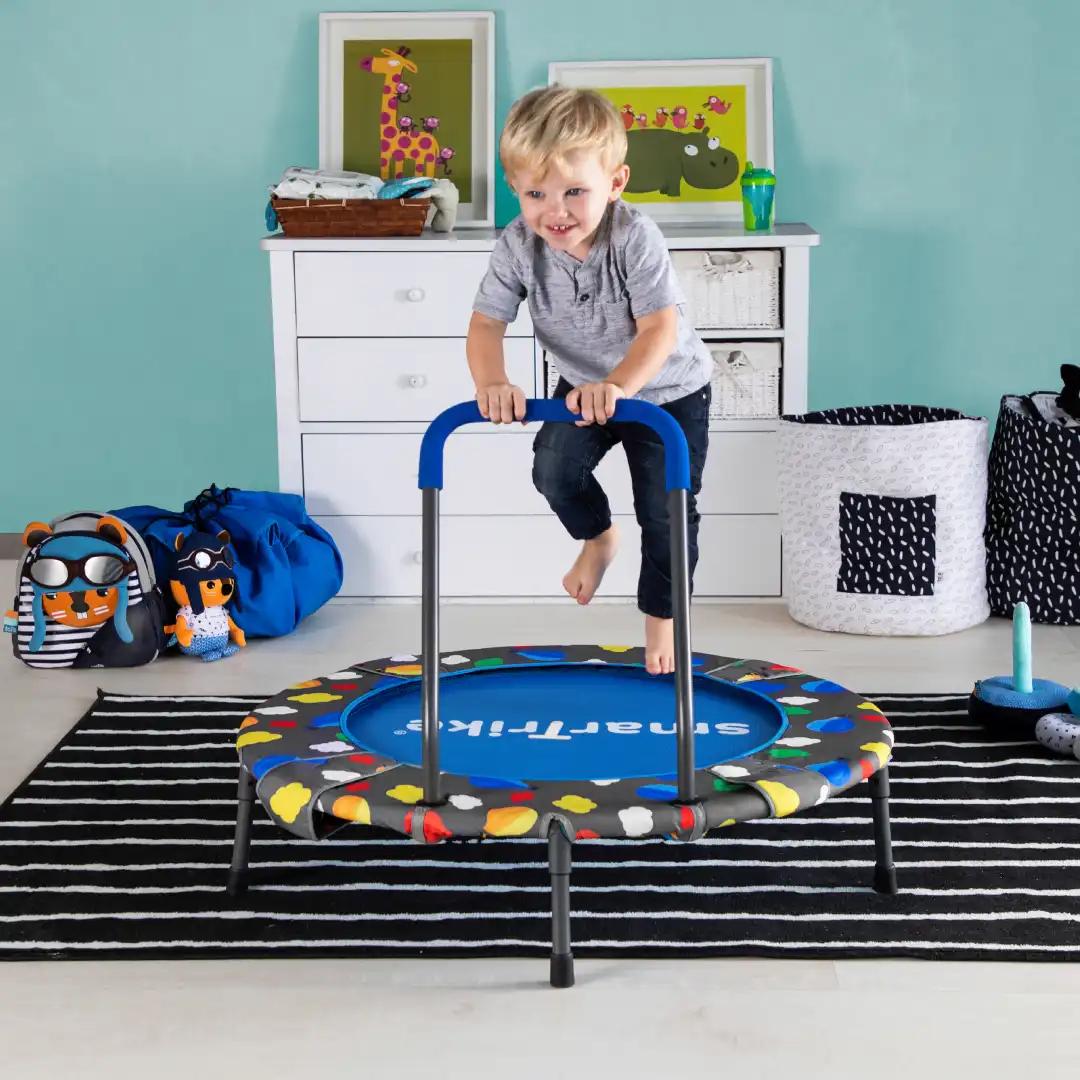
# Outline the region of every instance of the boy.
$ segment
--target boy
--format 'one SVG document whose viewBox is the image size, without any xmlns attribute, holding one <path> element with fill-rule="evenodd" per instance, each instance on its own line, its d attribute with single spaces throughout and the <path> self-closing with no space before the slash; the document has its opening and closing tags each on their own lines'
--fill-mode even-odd
<svg viewBox="0 0 1080 1080">
<path fill-rule="evenodd" d="M 662 443 L 650 427 L 611 420 L 618 399 L 636 397 L 661 406 L 681 424 L 690 449 L 692 486 L 689 498 L 690 576 L 696 566 L 699 513 L 695 507 L 708 447 L 711 354 L 682 314 L 683 297 L 658 225 L 620 198 L 629 178 L 625 127 L 615 108 L 597 92 L 555 86 L 531 92 L 514 104 L 501 137 L 500 157 L 508 182 L 519 198 L 522 213 L 500 235 L 474 303 L 467 341 L 467 356 L 481 413 L 496 424 L 523 419 L 525 393 L 507 382 L 502 340 L 523 299 L 528 302 L 536 336 L 561 376 L 556 393 L 580 419 L 575 423 L 544 423 L 534 441 L 533 481 L 571 536 L 584 542 L 582 550 L 562 585 L 581 605 L 590 602 L 618 548 L 618 536 L 605 494 L 591 473 L 606 452 L 621 441 L 631 473 L 636 517 L 643 531 L 637 605 L 646 617 L 646 668 L 653 675 L 674 670 L 670 545 Z"/>
</svg>

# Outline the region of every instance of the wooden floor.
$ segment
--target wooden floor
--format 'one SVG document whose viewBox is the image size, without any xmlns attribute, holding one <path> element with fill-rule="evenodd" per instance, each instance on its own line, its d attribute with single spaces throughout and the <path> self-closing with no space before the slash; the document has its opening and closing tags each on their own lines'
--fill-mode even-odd
<svg viewBox="0 0 1080 1080">
<path fill-rule="evenodd" d="M 0 966 L 0 1075 L 17 1080 L 148 1080 L 354 1076 L 368 1080 L 434 1075 L 445 1080 L 562 1080 L 593 1069 L 633 1078 L 668 1078 L 691 1072 L 721 1076 L 764 1076 L 945 1080 L 952 1077 L 1075 1077 L 1080 1067 L 1075 1031 L 1080 1004 L 1080 964 L 975 964 L 905 961 L 733 960 L 579 962 L 577 988 L 555 992 L 546 985 L 547 964 L 534 961 L 388 961 L 38 962 Z M 8 794 L 88 707 L 98 686 L 116 692 L 270 694 L 293 682 L 391 652 L 419 650 L 419 608 L 333 603 L 288 638 L 254 643 L 236 657 L 212 665 L 180 657 L 131 671 L 33 672 L 0 650 L 0 797 Z M 694 606 L 695 646 L 714 653 L 773 659 L 843 683 L 858 692 L 966 692 L 974 679 L 1010 670 L 1010 627 L 1000 620 L 945 639 L 876 639 L 820 634 L 793 624 L 781 605 Z M 445 607 L 442 646 L 462 650 L 503 643 L 640 642 L 640 617 L 632 608 L 605 603 L 581 609 L 568 604 Z M 1080 629 L 1035 627 L 1035 675 L 1080 684 Z M 12 579 L 12 565 L 0 563 L 0 582 Z"/>
</svg>

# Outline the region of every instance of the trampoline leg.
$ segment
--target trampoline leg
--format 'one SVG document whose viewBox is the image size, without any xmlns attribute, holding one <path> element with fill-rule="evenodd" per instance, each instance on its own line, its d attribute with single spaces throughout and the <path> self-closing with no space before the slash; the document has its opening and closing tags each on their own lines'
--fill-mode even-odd
<svg viewBox="0 0 1080 1080">
<path fill-rule="evenodd" d="M 242 767 L 240 769 L 237 795 L 238 803 L 235 833 L 231 864 L 226 887 L 227 895 L 233 899 L 246 891 L 246 880 L 248 868 L 255 789 L 254 778 L 248 770 Z"/>
<path fill-rule="evenodd" d="M 558 822 L 553 822 L 548 836 L 549 854 L 549 867 L 552 891 L 552 916 L 553 946 L 550 965 L 550 982 L 553 987 L 566 988 L 574 985 L 574 960 L 571 948 L 569 877 L 571 870 L 571 842 Z"/>
<path fill-rule="evenodd" d="M 898 891 L 895 868 L 893 864 L 889 808 L 889 779 L 887 766 L 875 773 L 868 782 L 872 804 L 876 859 L 873 886 L 877 892 L 889 895 L 896 895 Z"/>
</svg>

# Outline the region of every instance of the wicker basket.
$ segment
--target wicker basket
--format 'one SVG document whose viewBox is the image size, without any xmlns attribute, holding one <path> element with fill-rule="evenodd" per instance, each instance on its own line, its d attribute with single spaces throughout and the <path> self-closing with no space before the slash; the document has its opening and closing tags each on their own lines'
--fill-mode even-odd
<svg viewBox="0 0 1080 1080">
<path fill-rule="evenodd" d="M 779 342 L 771 341 L 732 342 L 708 344 L 714 360 L 712 383 L 712 401 L 709 415 L 711 420 L 742 419 L 777 419 L 780 414 L 781 347 Z M 551 362 L 545 359 L 546 373 L 546 396 L 551 399 L 559 380 L 559 373 Z"/>
<path fill-rule="evenodd" d="M 560 377 L 559 373 L 553 363 L 547 359 L 545 353 L 546 397 L 552 399 Z"/>
<path fill-rule="evenodd" d="M 305 200 L 283 199 L 272 196 L 270 202 L 285 235 L 291 237 L 368 237 L 417 236 L 422 233 L 432 204 L 429 199 L 395 199 Z"/>
<path fill-rule="evenodd" d="M 780 382 L 781 364 L 780 343 L 767 341 L 712 343 L 708 346 L 714 360 L 710 419 L 777 419 L 780 414 Z"/>
<path fill-rule="evenodd" d="M 780 252 L 772 250 L 724 251 L 673 251 L 670 256 L 688 299 L 694 325 L 701 329 L 778 329 L 780 325 Z"/>
</svg>

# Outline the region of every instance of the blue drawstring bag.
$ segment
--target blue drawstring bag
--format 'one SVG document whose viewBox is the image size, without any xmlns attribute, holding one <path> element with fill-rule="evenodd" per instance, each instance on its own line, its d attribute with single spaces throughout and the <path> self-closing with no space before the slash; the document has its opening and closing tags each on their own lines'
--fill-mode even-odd
<svg viewBox="0 0 1080 1080">
<path fill-rule="evenodd" d="M 235 620 L 248 637 L 275 637 L 287 634 L 339 592 L 343 579 L 343 564 L 339 550 L 330 535 L 310 518 L 300 495 L 218 488 L 213 484 L 177 513 L 154 506 L 133 506 L 114 513 L 137 529 L 149 545 L 157 575 L 164 585 L 168 578 L 176 533 L 228 531 L 235 554 L 236 597 L 232 604 Z"/>
</svg>

